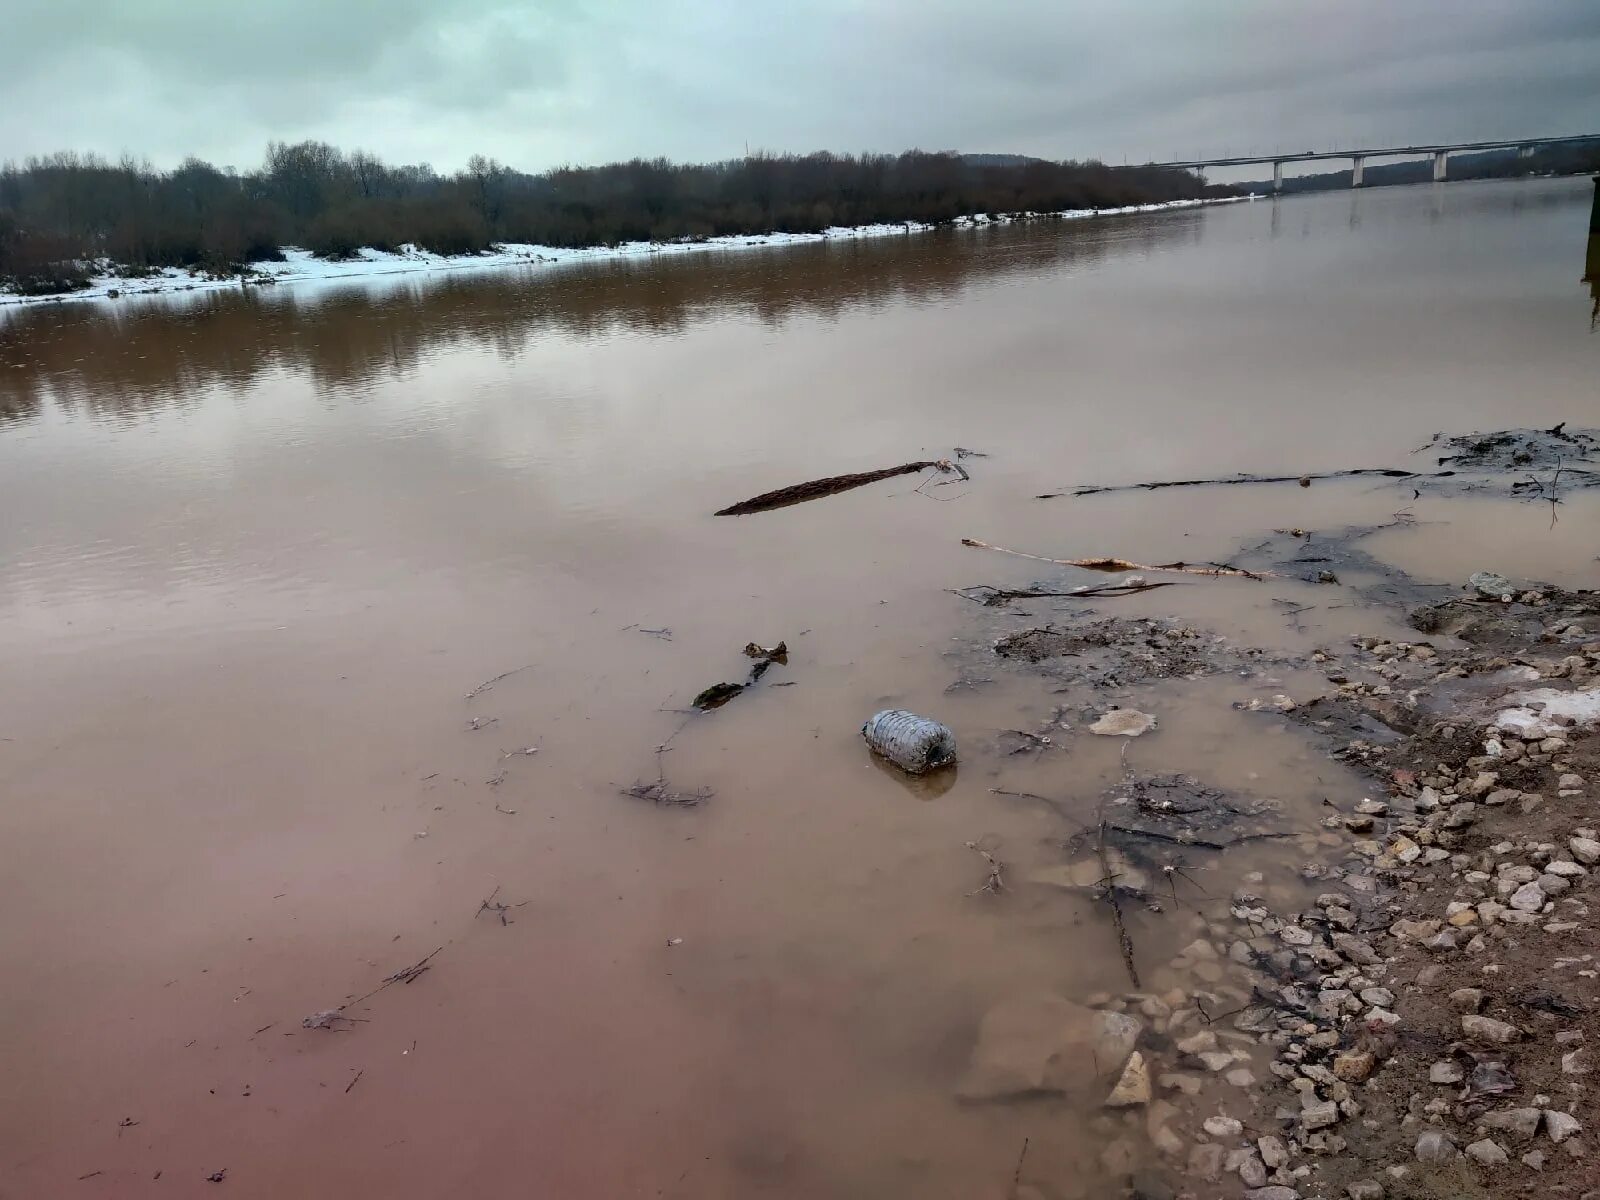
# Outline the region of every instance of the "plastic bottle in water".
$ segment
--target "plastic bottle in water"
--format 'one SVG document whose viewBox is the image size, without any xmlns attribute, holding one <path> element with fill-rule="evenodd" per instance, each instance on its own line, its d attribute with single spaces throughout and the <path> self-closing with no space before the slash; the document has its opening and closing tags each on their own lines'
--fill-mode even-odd
<svg viewBox="0 0 1600 1200">
<path fill-rule="evenodd" d="M 862 734 L 871 749 L 908 773 L 920 775 L 955 762 L 957 758 L 955 738 L 951 731 L 941 723 L 902 709 L 891 709 L 878 712 L 863 725 Z"/>
</svg>

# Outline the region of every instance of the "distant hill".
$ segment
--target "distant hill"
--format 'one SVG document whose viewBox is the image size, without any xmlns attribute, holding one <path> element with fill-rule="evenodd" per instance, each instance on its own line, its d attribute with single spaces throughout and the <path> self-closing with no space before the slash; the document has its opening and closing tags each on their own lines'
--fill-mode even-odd
<svg viewBox="0 0 1600 1200">
<path fill-rule="evenodd" d="M 1451 155 L 1448 162 L 1448 177 L 1453 180 L 1512 177 L 1531 174 L 1570 174 L 1600 171 L 1600 139 L 1592 143 L 1551 147 L 1539 150 L 1527 158 L 1520 158 L 1515 150 L 1493 150 Z M 1432 159 L 1367 163 L 1363 182 L 1365 187 L 1422 183 L 1432 180 Z M 1352 170 L 1284 177 L 1283 193 L 1292 193 L 1351 188 Z M 1271 193 L 1271 179 L 1242 183 L 1236 186 L 1247 192 Z"/>
</svg>

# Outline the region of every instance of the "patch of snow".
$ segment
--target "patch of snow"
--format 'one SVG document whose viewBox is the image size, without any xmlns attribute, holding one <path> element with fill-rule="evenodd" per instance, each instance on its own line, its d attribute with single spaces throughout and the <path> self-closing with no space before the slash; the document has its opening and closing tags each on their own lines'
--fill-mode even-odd
<svg viewBox="0 0 1600 1200">
<path fill-rule="evenodd" d="M 701 251 L 809 244 L 833 240 L 917 234 L 931 230 L 934 226 L 910 221 L 849 227 L 832 227 L 820 233 L 779 233 L 731 235 L 693 241 L 631 242 L 615 246 L 560 248 L 521 243 L 500 243 L 487 252 L 444 256 L 408 244 L 393 253 L 365 248 L 348 260 L 327 260 L 300 248 L 284 248 L 284 261 L 251 263 L 238 275 L 220 276 L 182 268 L 161 268 L 142 278 L 127 278 L 111 273 L 112 264 L 104 261 L 86 289 L 42 296 L 19 296 L 0 288 L 0 306 L 144 296 L 180 292 L 206 292 L 229 288 L 349 279 L 391 274 L 518 266 L 539 266 L 583 260 L 683 254 Z M 1043 219 L 1075 220 L 1135 214 L 1235 202 L 1247 197 L 1231 197 L 1208 200 L 1184 200 L 1107 209 L 1086 209 L 994 216 L 980 214 L 955 220 L 959 229 Z"/>
<path fill-rule="evenodd" d="M 1600 723 L 1600 686 L 1573 691 L 1561 691 L 1550 688 L 1531 690 L 1506 697 L 1512 706 L 1498 713 L 1495 720 L 1496 728 L 1527 738 L 1560 736 L 1572 726 L 1592 726 Z"/>
</svg>

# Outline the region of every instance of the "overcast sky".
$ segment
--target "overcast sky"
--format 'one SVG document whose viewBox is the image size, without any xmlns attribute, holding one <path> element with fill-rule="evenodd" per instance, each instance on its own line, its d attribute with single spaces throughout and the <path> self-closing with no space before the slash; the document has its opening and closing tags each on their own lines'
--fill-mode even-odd
<svg viewBox="0 0 1600 1200">
<path fill-rule="evenodd" d="M 759 148 L 781 151 L 951 149 L 1132 161 L 1352 144 L 1600 132 L 1600 4 L 1592 0 L 512 0 L 0 0 L 0 161 L 65 149 L 145 156 L 164 168 L 191 154 L 246 169 L 259 163 L 266 141 L 317 138 L 451 171 L 478 152 L 527 170 L 648 155 L 711 161 Z"/>
</svg>

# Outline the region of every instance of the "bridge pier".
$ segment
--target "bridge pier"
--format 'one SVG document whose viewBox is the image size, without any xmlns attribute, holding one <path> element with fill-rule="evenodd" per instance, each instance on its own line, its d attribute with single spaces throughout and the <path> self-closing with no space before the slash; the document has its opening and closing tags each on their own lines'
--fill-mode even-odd
<svg viewBox="0 0 1600 1200">
<path fill-rule="evenodd" d="M 1355 155 L 1351 157 L 1353 162 L 1352 175 L 1352 188 L 1359 188 L 1363 186 L 1364 174 L 1364 155 Z"/>
<path fill-rule="evenodd" d="M 1439 151 L 1433 155 L 1433 168 L 1432 177 L 1434 182 L 1440 182 L 1445 180 L 1447 176 L 1446 172 L 1447 152 Z"/>
<path fill-rule="evenodd" d="M 1283 184 L 1283 163 L 1280 159 L 1273 162 L 1273 182 L 1272 189 L 1275 194 L 1282 192 Z"/>
</svg>

